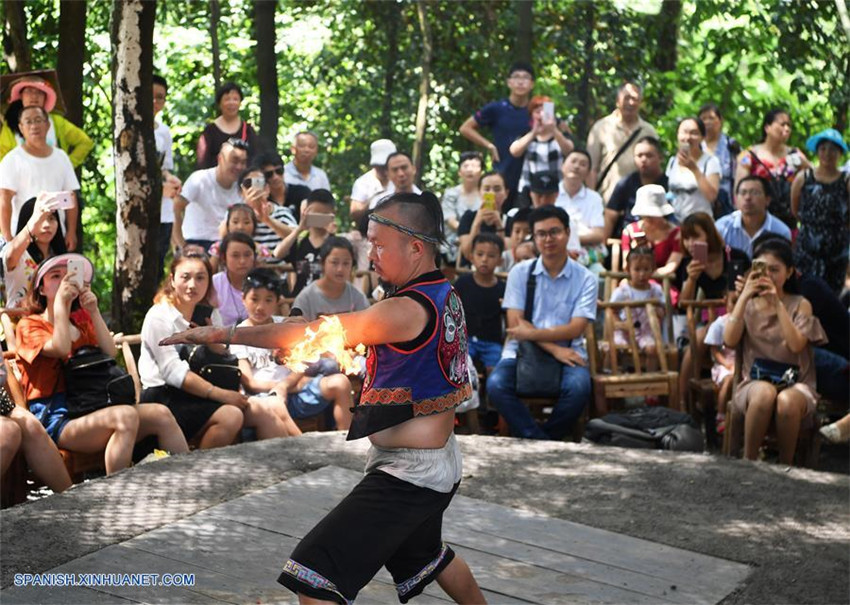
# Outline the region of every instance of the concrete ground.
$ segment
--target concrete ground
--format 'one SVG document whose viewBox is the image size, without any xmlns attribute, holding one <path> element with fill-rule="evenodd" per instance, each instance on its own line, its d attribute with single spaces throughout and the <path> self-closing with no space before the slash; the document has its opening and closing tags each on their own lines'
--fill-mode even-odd
<svg viewBox="0 0 850 605">
<path fill-rule="evenodd" d="M 494 437 L 468 436 L 459 438 L 466 458 L 462 495 L 751 565 L 753 573 L 723 603 L 850 603 L 850 476 L 701 455 L 609 448 L 586 444 L 534 442 Z M 3 511 L 0 515 L 0 587 L 10 587 L 14 573 L 42 573 L 56 566 L 300 474 L 331 465 L 357 470 L 362 469 L 366 442 L 346 443 L 342 433 L 313 433 L 297 438 L 252 443 L 169 458 L 75 487 L 68 492 Z M 269 561 L 271 575 L 282 562 Z"/>
</svg>

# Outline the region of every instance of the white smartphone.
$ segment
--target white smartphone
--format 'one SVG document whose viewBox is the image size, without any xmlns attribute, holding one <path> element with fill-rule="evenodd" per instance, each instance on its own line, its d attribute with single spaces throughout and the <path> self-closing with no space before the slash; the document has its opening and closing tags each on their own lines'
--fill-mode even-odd
<svg viewBox="0 0 850 605">
<path fill-rule="evenodd" d="M 60 191 L 58 192 L 54 192 L 50 194 L 53 200 L 51 204 L 53 210 L 65 210 L 75 208 L 75 201 L 73 192 L 69 191 Z"/>
<path fill-rule="evenodd" d="M 327 228 L 334 219 L 334 214 L 316 213 L 310 213 L 306 215 L 305 224 L 308 228 Z"/>
<path fill-rule="evenodd" d="M 554 108 L 554 102 L 543 102 L 543 112 L 544 116 L 547 116 L 549 121 L 554 121 L 555 117 Z"/>
<path fill-rule="evenodd" d="M 84 260 L 72 258 L 67 261 L 67 272 L 72 276 L 71 281 L 75 283 L 79 288 L 83 288 L 84 284 Z"/>
</svg>

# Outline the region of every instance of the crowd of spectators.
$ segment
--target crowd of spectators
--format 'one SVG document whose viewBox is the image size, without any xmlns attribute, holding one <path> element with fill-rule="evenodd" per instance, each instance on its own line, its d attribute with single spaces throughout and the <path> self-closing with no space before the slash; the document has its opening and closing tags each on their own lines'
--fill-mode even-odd
<svg viewBox="0 0 850 605">
<path fill-rule="evenodd" d="M 697 330 L 698 350 L 710 352 L 718 391 L 718 428 L 723 431 L 726 408 L 742 418 L 735 440 L 754 459 L 772 418 L 776 420 L 781 461 L 791 461 L 799 428 L 811 420 L 819 394 L 847 402 L 848 321 L 846 291 L 850 237 L 850 174 L 841 161 L 849 148 L 839 132 L 829 128 L 807 139 L 807 154 L 787 144 L 791 131 L 791 111 L 778 108 L 764 115 L 762 140 L 744 148 L 726 133 L 720 108 L 710 101 L 679 122 L 674 141 L 661 141 L 653 125 L 641 117 L 642 89 L 631 81 L 618 88 L 614 110 L 591 126 L 586 142 L 576 139 L 548 97 L 533 96 L 534 69 L 517 62 L 507 72 L 508 97 L 486 104 L 460 125 L 459 133 L 486 153 L 470 149 L 459 154 L 456 183 L 442 195 L 445 241 L 440 249 L 445 272 L 454 279 L 466 314 L 471 359 L 487 377 L 483 408 L 498 411 L 517 438 L 562 439 L 591 402 L 591 385 L 585 331 L 597 320 L 601 273 L 612 268 L 624 272 L 610 292 L 612 302 L 659 300 L 681 318 L 681 302 L 702 298 L 727 300 L 720 319 Z M 78 167 L 93 145 L 85 133 L 53 111 L 57 96 L 47 80 L 27 76 L 12 84 L 0 141 L 0 259 L 6 308 L 22 308 L 24 316 L 6 337 L 15 351 L 29 412 L 19 409 L 2 420 L 4 471 L 18 446 L 51 488 L 68 487 L 49 444 L 81 452 L 103 451 L 107 473 L 129 465 L 135 441 L 152 436 L 171 453 L 230 444 L 241 435 L 260 439 L 301 433 L 297 421 L 326 411 L 330 425 L 345 429 L 350 421 L 351 383 L 332 361 L 296 373 L 281 363 L 283 353 L 242 347 L 233 351 L 242 370 L 240 387 L 226 390 L 209 381 L 174 347 L 158 347 L 160 339 L 195 324 L 264 325 L 295 309 L 308 319 L 359 310 L 387 294 L 368 269 L 373 258 L 365 227 L 370 211 L 396 193 L 420 193 L 413 158 L 388 139 L 375 140 L 368 151 L 369 168 L 341 199 L 333 194 L 328 176 L 315 162 L 322 142 L 312 131 L 295 134 L 286 163 L 276 150 L 262 149 L 255 129 L 241 116 L 242 88 L 226 83 L 214 96 L 219 115 L 199 135 L 194 173 L 175 175 L 171 134 L 161 118 L 168 94 L 168 82 L 156 75 L 153 86 L 156 146 L 163 177 L 158 253 L 163 284 L 141 328 L 141 405 L 108 407 L 77 420 L 67 417 L 61 362 L 86 345 L 114 355 L 115 348 L 89 285 L 90 271 L 80 285 L 71 267 L 76 243 Z M 560 364 L 560 390 L 546 424 L 538 425 L 517 393 L 517 348 L 523 340 L 534 343 Z M 687 335 L 680 320 L 665 337 L 681 348 L 680 394 L 699 371 L 682 341 Z M 795 369 L 796 380 L 780 387 L 752 374 L 767 361 Z M 645 354 L 657 352 L 647 319 L 636 313 L 637 345 Z M 843 423 L 823 429 L 831 441 L 850 437 Z M 622 314 L 614 330 L 617 345 L 627 345 Z M 742 355 L 740 384 L 732 388 L 735 354 Z M 339 212 L 344 198 L 351 223 L 344 223 Z M 614 248 L 623 265 L 611 267 Z"/>
</svg>

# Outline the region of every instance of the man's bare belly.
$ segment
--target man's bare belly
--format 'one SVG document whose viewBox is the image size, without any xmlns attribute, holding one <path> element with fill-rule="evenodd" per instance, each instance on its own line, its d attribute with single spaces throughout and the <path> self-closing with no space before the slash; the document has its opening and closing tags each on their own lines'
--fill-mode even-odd
<svg viewBox="0 0 850 605">
<path fill-rule="evenodd" d="M 438 449 L 444 447 L 454 428 L 454 409 L 434 415 L 416 417 L 401 424 L 380 431 L 369 436 L 372 443 L 380 448 L 401 448 Z"/>
</svg>

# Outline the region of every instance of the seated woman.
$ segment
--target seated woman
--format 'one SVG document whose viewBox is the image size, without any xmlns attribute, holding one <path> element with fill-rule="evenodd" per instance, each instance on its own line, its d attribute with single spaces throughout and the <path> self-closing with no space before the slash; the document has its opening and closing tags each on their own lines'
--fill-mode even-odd
<svg viewBox="0 0 850 605">
<path fill-rule="evenodd" d="M 365 296 L 350 280 L 353 268 L 357 263 L 352 243 L 347 239 L 337 236 L 331 236 L 322 245 L 319 252 L 319 257 L 322 267 L 322 277 L 304 288 L 295 299 L 293 307 L 301 309 L 304 317 L 309 321 L 316 320 L 319 316 L 357 311 L 368 308 L 369 304 Z"/>
<path fill-rule="evenodd" d="M 38 198 L 31 198 L 24 203 L 19 214 L 16 235 L 10 243 L 1 250 L 0 261 L 5 287 L 7 308 L 18 308 L 25 298 L 38 266 L 44 259 L 67 252 L 58 212 L 54 208 L 55 201 L 45 194 L 40 194 Z"/>
<path fill-rule="evenodd" d="M 800 428 L 812 421 L 817 399 L 813 345 L 825 342 L 826 336 L 808 301 L 798 294 L 797 280 L 794 272 L 791 245 L 783 240 L 772 239 L 755 248 L 753 266 L 734 309 L 729 316 L 724 332 L 725 345 L 736 348 L 742 342 L 742 375 L 732 398 L 731 413 L 744 422 L 735 422 L 733 426 L 743 426 L 744 457 L 755 461 L 771 422 L 775 418 L 780 463 L 792 464 Z M 759 369 L 766 366 L 767 361 L 797 370 L 797 376 L 788 385 L 776 384 L 774 380 L 754 378 Z M 732 452 L 740 449 L 740 432 L 730 433 Z"/>
<path fill-rule="evenodd" d="M 677 269 L 673 286 L 680 291 L 679 300 L 695 300 L 700 289 L 703 293 L 705 299 L 725 299 L 729 288 L 735 285 L 728 282 L 733 263 L 749 265 L 749 258 L 745 252 L 726 246 L 711 216 L 705 213 L 697 212 L 687 217 L 683 222 L 681 228 L 682 243 L 687 254 Z M 679 375 L 681 394 L 687 393 L 688 383 L 694 372 L 690 348 L 685 348 Z M 705 357 L 706 351 L 704 342 L 707 326 L 699 326 L 696 333 L 697 345 L 700 359 Z"/>
<path fill-rule="evenodd" d="M 16 405 L 8 415 L 0 415 L 0 475 L 4 475 L 8 469 L 17 452 L 22 452 L 28 466 L 39 480 L 54 492 L 59 493 L 70 487 L 72 483 L 58 449 L 40 422 L 28 410 Z"/>
<path fill-rule="evenodd" d="M 258 402 L 250 402 L 241 392 L 219 388 L 189 369 L 189 361 L 182 360 L 176 346 L 160 347 L 159 342 L 168 336 L 209 320 L 210 325 L 222 325 L 220 315 L 214 307 L 216 302 L 215 291 L 212 287 L 212 271 L 207 254 L 190 253 L 176 256 L 171 265 L 169 274 L 154 300 L 154 305 L 146 314 L 141 331 L 142 347 L 139 363 L 139 371 L 143 389 L 141 401 L 162 401 L 172 412 L 186 438 L 203 449 L 226 446 L 232 443 L 243 427 L 266 426 L 262 433 L 264 437 L 286 436 L 286 429 L 271 409 L 266 408 Z M 210 312 L 206 317 L 193 319 L 196 310 Z M 212 349 L 221 354 L 225 348 L 213 345 Z"/>
<path fill-rule="evenodd" d="M 95 453 L 105 449 L 105 467 L 107 475 L 130 466 L 134 443 L 148 436 L 156 434 L 161 448 L 174 453 L 188 452 L 188 447 L 173 417 L 164 406 L 152 403 L 148 405 L 112 405 L 74 419 L 69 418 L 62 367 L 63 361 L 83 346 L 97 346 L 104 352 L 114 356 L 116 352 L 114 341 L 99 311 L 96 298 L 89 286 L 94 268 L 86 258 L 76 254 L 63 254 L 44 261 L 39 267 L 27 298 L 28 307 L 32 314 L 20 320 L 17 329 L 17 360 L 21 373 L 21 384 L 29 409 L 60 448 L 78 452 Z M 84 267 L 83 288 L 79 287 L 74 275 L 68 273 L 67 264 L 72 259 L 81 261 Z"/>
<path fill-rule="evenodd" d="M 639 188 L 636 194 L 636 201 L 632 211 L 633 215 L 639 217 L 639 220 L 626 226 L 621 237 L 623 261 L 625 265 L 630 249 L 640 246 L 648 246 L 653 250 L 658 274 L 670 275 L 675 272 L 682 258 L 679 228 L 668 219 L 674 212 L 673 207 L 667 202 L 664 188 L 659 185 L 646 185 Z"/>
</svg>

